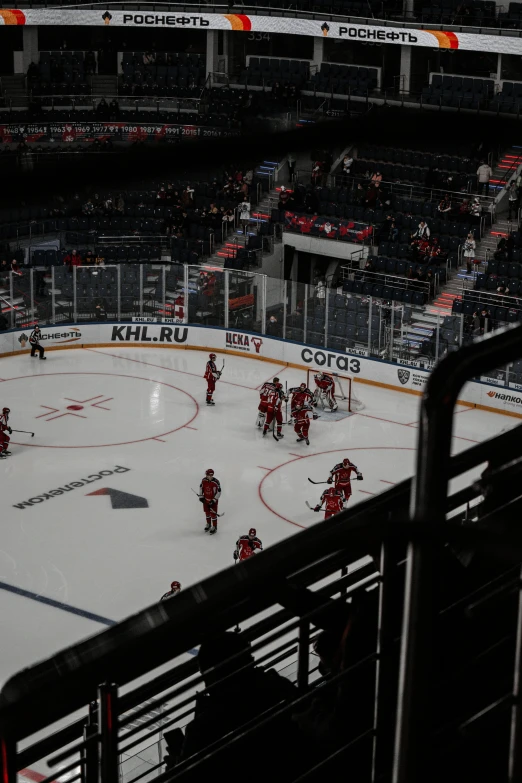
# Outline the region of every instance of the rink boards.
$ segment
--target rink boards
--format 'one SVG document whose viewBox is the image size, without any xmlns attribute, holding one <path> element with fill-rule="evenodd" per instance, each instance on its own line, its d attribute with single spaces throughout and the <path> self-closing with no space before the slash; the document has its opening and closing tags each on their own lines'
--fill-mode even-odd
<svg viewBox="0 0 522 783">
<path fill-rule="evenodd" d="M 47 349 L 59 349 L 89 347 L 139 346 L 214 351 L 219 354 L 229 354 L 280 363 L 286 366 L 306 370 L 308 366 L 351 375 L 356 383 L 369 384 L 417 395 L 422 393 L 431 369 L 424 363 L 401 365 L 351 353 L 345 353 L 266 336 L 250 332 L 234 331 L 225 328 L 176 324 L 133 323 L 90 324 L 43 327 L 41 344 Z M 458 402 L 485 410 L 522 418 L 522 386 L 512 384 L 510 388 L 495 384 L 492 378 L 467 383 L 462 391 Z M 0 332 L 0 357 L 30 352 L 28 337 L 31 329 Z"/>
</svg>

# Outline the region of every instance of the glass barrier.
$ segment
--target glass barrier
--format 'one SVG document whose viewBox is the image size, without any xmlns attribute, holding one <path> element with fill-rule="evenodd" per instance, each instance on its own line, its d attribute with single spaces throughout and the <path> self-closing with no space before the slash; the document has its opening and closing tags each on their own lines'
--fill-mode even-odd
<svg viewBox="0 0 522 783">
<path fill-rule="evenodd" d="M 157 321 L 198 324 L 222 327 L 231 331 L 247 331 L 309 344 L 320 348 L 352 353 L 414 366 L 431 367 L 438 359 L 489 332 L 521 319 L 522 309 L 517 299 L 474 289 L 465 290 L 452 311 L 440 310 L 426 302 L 423 292 L 409 292 L 407 280 L 400 290 L 393 281 L 382 287 L 383 297 L 365 295 L 365 281 L 344 277 L 336 289 L 327 288 L 321 280 L 315 285 L 269 277 L 260 273 L 202 265 L 143 263 L 116 263 L 91 266 L 72 266 L 63 262 L 63 252 L 54 250 L 41 251 L 44 260 L 49 252 L 55 263 L 20 267 L 16 271 L 0 272 L 1 329 L 18 328 L 29 329 L 36 323 L 43 325 L 152 318 Z M 488 382 L 522 389 L 522 365 L 521 361 L 511 366 L 498 369 L 488 376 Z"/>
</svg>

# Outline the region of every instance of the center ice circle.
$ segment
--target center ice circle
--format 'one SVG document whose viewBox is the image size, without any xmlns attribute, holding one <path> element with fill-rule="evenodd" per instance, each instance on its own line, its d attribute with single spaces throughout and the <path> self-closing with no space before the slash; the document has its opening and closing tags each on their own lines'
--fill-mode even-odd
<svg viewBox="0 0 522 783">
<path fill-rule="evenodd" d="M 10 407 L 18 419 L 30 424 L 35 435 L 31 442 L 14 441 L 18 446 L 41 448 L 90 448 L 129 445 L 167 436 L 188 425 L 195 419 L 199 411 L 198 403 L 192 395 L 180 388 L 159 380 L 123 374 L 91 372 L 60 372 L 6 379 L 2 384 L 3 398 L 10 399 Z M 18 394 L 18 389 L 30 380 L 34 391 L 32 395 Z"/>
</svg>

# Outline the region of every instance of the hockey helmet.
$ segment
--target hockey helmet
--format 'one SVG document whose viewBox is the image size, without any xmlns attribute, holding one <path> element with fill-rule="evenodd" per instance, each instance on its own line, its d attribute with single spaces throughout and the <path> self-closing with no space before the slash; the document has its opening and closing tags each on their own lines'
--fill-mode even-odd
<svg viewBox="0 0 522 783">
<path fill-rule="evenodd" d="M 212 353 L 211 354 L 210 352 L 209 357 L 211 360 L 215 360 L 216 358 L 216 354 Z"/>
<path fill-rule="evenodd" d="M 205 471 L 205 475 L 207 476 L 209 475 L 213 476 L 214 474 L 214 470 L 212 469 L 208 469 Z"/>
<path fill-rule="evenodd" d="M 278 377 L 274 377 L 273 379 L 273 383 L 275 384 L 279 383 L 279 379 Z"/>
<path fill-rule="evenodd" d="M 256 537 L 257 533 L 255 528 L 251 528 L 249 531 L 249 534 L 248 534 L 250 538 Z"/>
<path fill-rule="evenodd" d="M 6 407 L 4 407 L 2 413 L 4 414 L 8 414 L 10 413 L 10 409 Z"/>
<path fill-rule="evenodd" d="M 300 389 L 302 390 L 306 390 L 306 388 L 307 388 L 305 383 L 304 382 L 300 384 Z"/>
<path fill-rule="evenodd" d="M 37 325 L 34 326 L 34 331 L 40 331 L 40 327 Z"/>
<path fill-rule="evenodd" d="M 180 592 L 181 588 L 181 585 L 179 581 L 173 581 L 171 584 L 171 590 L 177 592 L 175 593 Z"/>
<path fill-rule="evenodd" d="M 344 466 L 348 466 L 352 464 L 348 458 L 344 458 L 343 460 L 343 464 Z"/>
</svg>

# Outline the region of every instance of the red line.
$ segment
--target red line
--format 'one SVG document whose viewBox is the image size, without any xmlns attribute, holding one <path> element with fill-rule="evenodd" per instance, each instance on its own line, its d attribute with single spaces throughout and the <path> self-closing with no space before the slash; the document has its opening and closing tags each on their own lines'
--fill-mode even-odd
<svg viewBox="0 0 522 783">
<path fill-rule="evenodd" d="M 45 373 L 45 377 L 59 375 L 94 375 L 130 378 L 154 383 L 165 386 L 180 392 L 190 398 L 196 409 L 195 413 L 189 421 L 170 431 L 160 434 L 160 436 L 152 436 L 145 438 L 124 442 L 117 443 L 70 446 L 59 446 L 29 443 L 22 443 L 11 441 L 13 445 L 17 445 L 38 448 L 48 448 L 65 449 L 110 447 L 128 445 L 145 442 L 153 439 L 156 437 L 164 437 L 178 431 L 191 424 L 196 418 L 199 413 L 199 405 L 197 401 L 189 392 L 162 381 L 158 381 L 154 379 L 122 374 L 94 372 L 67 372 Z M 39 373 L 7 379 L 8 381 L 21 380 L 25 380 L 30 377 L 42 377 Z"/>
<path fill-rule="evenodd" d="M 155 437 L 155 438 L 152 439 L 159 442 L 165 442 L 167 441 L 163 440 L 160 438 Z"/>
<path fill-rule="evenodd" d="M 197 428 L 192 427 L 187 425 L 185 425 L 185 429 L 186 428 L 197 431 Z"/>
<path fill-rule="evenodd" d="M 381 482 L 389 484 L 394 485 L 397 483 L 395 482 L 388 481 L 386 480 L 380 479 Z M 360 491 L 362 491 L 361 489 Z"/>
<path fill-rule="evenodd" d="M 54 416 L 46 420 L 48 422 L 52 420 L 54 420 L 61 417 L 68 416 L 68 415 L 86 419 L 88 417 L 73 413 L 64 413 L 57 416 Z"/>
<path fill-rule="evenodd" d="M 59 409 L 55 409 L 48 406 L 40 405 L 40 407 L 42 407 L 46 408 L 50 411 L 55 413 L 58 412 Z M 34 418 L 39 418 L 50 415 L 47 412 L 46 414 L 42 414 Z"/>
<path fill-rule="evenodd" d="M 280 464 L 269 470 L 263 477 L 259 483 L 258 488 L 258 494 L 259 498 L 265 507 L 272 513 L 284 521 L 299 528 L 306 529 L 306 527 L 294 521 L 287 518 L 273 509 L 263 497 L 263 486 L 266 479 L 275 471 L 290 464 L 294 461 L 322 455 L 332 453 L 342 452 L 346 453 L 347 449 L 343 448 L 301 455 L 295 455 L 296 459 L 291 460 Z M 379 446 L 381 447 L 360 447 L 350 448 L 349 451 L 384 450 L 405 450 L 416 451 L 413 447 Z M 375 493 L 366 493 L 370 495 Z"/>
<path fill-rule="evenodd" d="M 307 455 L 298 455 L 294 453 L 291 453 L 289 452 L 290 455 L 295 457 L 298 458 L 303 458 L 305 456 L 309 456 Z"/>
<path fill-rule="evenodd" d="M 41 781 L 45 780 L 46 776 L 42 774 L 30 769 L 26 768 L 19 770 L 18 774 L 36 783 L 41 783 Z"/>
<path fill-rule="evenodd" d="M 184 374 L 203 379 L 202 374 L 189 372 L 167 367 L 153 363 L 141 360 L 133 359 L 127 356 L 122 356 L 95 349 L 85 348 L 85 350 L 108 356 L 112 356 L 113 358 L 124 359 L 129 361 L 159 368 L 168 371 Z M 228 385 L 232 385 L 237 387 L 255 391 L 256 388 L 222 380 L 221 378 L 219 382 Z"/>
<path fill-rule="evenodd" d="M 365 494 L 371 495 L 375 495 L 377 493 L 374 493 L 360 489 L 360 490 L 357 491 L 364 493 Z"/>
<path fill-rule="evenodd" d="M 96 397 L 90 398 L 86 400 L 75 400 L 71 398 L 64 398 L 64 399 L 75 402 L 80 403 L 84 403 L 89 402 L 96 399 L 103 397 L 103 395 L 97 395 Z"/>
<path fill-rule="evenodd" d="M 283 372 L 289 368 L 285 367 L 280 371 L 278 370 L 273 372 L 269 377 L 258 386 L 257 385 L 256 390 L 260 390 L 264 384 L 270 381 L 275 377 L 279 375 Z"/>
<path fill-rule="evenodd" d="M 269 468 L 262 466 L 256 466 L 259 468 L 265 470 L 270 471 L 273 469 Z"/>
</svg>

